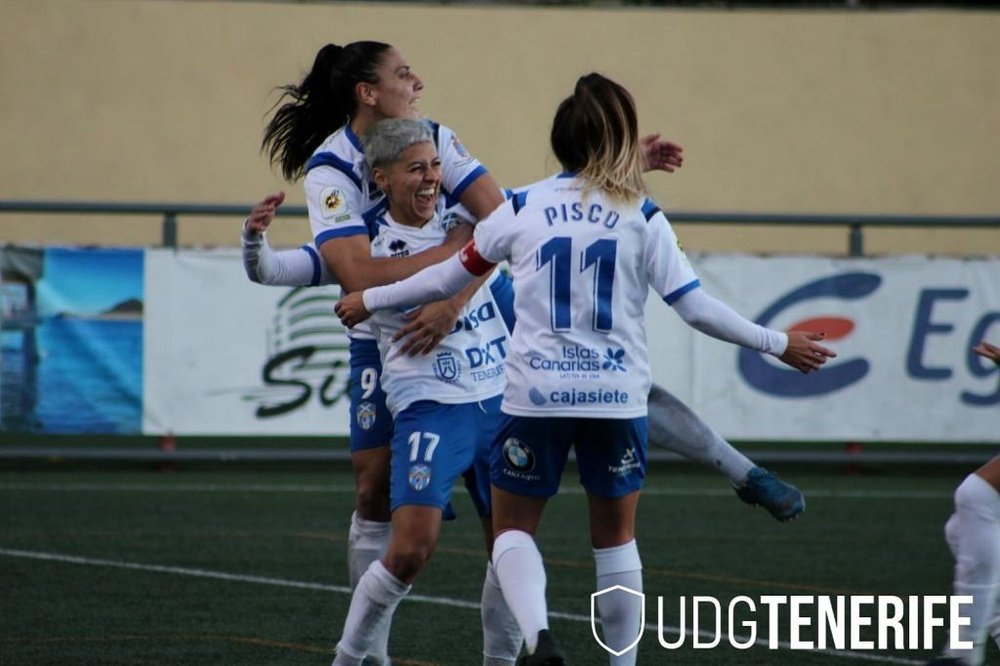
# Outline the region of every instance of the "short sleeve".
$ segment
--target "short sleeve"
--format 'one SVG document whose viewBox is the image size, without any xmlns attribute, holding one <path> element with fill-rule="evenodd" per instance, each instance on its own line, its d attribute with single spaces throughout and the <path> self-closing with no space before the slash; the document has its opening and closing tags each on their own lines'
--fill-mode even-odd
<svg viewBox="0 0 1000 666">
<path fill-rule="evenodd" d="M 663 213 L 657 209 L 647 220 L 648 240 L 643 254 L 649 277 L 650 285 L 664 300 L 669 305 L 688 292 L 700 286 L 700 282 L 679 242 L 676 235 Z"/>
<path fill-rule="evenodd" d="M 481 176 L 487 173 L 487 169 L 474 157 L 470 154 L 454 132 L 445 126 L 441 125 L 437 127 L 438 135 L 438 151 L 442 167 L 442 184 L 449 196 L 456 200 L 460 199 L 466 189 Z"/>
<path fill-rule="evenodd" d="M 508 200 L 500 206 L 484 220 L 477 225 L 474 234 L 474 238 L 477 252 L 486 260 L 495 264 L 510 259 L 511 245 L 514 235 L 514 226 L 516 219 L 512 200 Z"/>
<path fill-rule="evenodd" d="M 360 191 L 353 181 L 345 174 L 330 166 L 319 166 L 310 170 L 305 179 L 304 185 L 311 230 L 317 247 L 321 247 L 323 243 L 330 239 L 368 233 L 366 224 L 362 215 L 364 202 Z"/>
</svg>

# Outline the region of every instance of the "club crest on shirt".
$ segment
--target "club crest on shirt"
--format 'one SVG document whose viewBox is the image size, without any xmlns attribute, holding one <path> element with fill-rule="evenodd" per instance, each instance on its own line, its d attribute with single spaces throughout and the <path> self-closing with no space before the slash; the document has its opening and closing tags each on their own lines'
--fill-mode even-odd
<svg viewBox="0 0 1000 666">
<path fill-rule="evenodd" d="M 344 192 L 336 187 L 327 187 L 321 191 L 319 199 L 321 215 L 325 219 L 333 219 L 336 223 L 348 219 L 350 216 Z"/>
<path fill-rule="evenodd" d="M 428 487 L 431 481 L 432 471 L 430 467 L 426 465 L 415 465 L 410 468 L 408 476 L 408 482 L 411 488 L 418 492 Z"/>
<path fill-rule="evenodd" d="M 364 401 L 357 404 L 356 415 L 356 419 L 359 426 L 366 431 L 370 430 L 375 424 L 377 416 L 376 407 L 372 402 Z"/>
<path fill-rule="evenodd" d="M 443 352 L 438 354 L 435 359 L 433 368 L 435 376 L 440 380 L 449 383 L 454 383 L 460 378 L 460 366 L 458 361 L 451 352 Z"/>
</svg>

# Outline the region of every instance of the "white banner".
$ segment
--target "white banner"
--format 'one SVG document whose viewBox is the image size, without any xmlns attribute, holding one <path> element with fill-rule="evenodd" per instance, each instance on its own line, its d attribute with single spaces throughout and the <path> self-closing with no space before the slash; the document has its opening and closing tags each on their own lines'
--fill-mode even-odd
<svg viewBox="0 0 1000 666">
<path fill-rule="evenodd" d="M 706 290 L 746 316 L 772 328 L 806 327 L 827 332 L 826 343 L 839 354 L 821 372 L 803 376 L 760 354 L 746 352 L 691 330 L 659 299 L 651 298 L 646 311 L 654 381 L 666 386 L 727 438 L 739 440 L 1000 442 L 1000 370 L 970 352 L 970 347 L 981 339 L 1000 341 L 1000 259 L 961 260 L 903 257 L 852 260 L 815 257 L 756 257 L 733 255 L 692 256 L 692 261 Z M 245 278 L 238 250 L 202 251 L 148 250 L 145 271 L 144 433 L 245 435 L 249 434 L 346 435 L 349 424 L 345 390 L 349 372 L 346 334 L 331 311 L 337 296 L 336 288 L 289 289 L 254 285 Z"/>
<path fill-rule="evenodd" d="M 839 354 L 818 373 L 802 375 L 763 355 L 751 353 L 692 331 L 658 299 L 650 298 L 647 315 L 654 380 L 670 389 L 725 436 L 733 439 L 839 441 L 1000 442 L 1000 370 L 990 362 L 973 354 L 969 348 L 982 339 L 1000 341 L 1000 259 L 953 260 L 911 256 L 853 260 L 815 257 L 762 257 L 717 255 L 692 258 L 705 289 L 757 323 L 781 330 L 800 328 L 826 331 L 826 344 Z"/>
<path fill-rule="evenodd" d="M 238 250 L 200 251 L 163 250 L 147 250 L 145 274 L 146 313 L 144 367 L 144 406 L 143 431 L 148 434 L 270 435 L 346 435 L 349 428 L 346 389 L 349 372 L 348 338 L 332 310 L 339 293 L 336 287 L 294 289 L 256 285 L 247 280 Z"/>
</svg>

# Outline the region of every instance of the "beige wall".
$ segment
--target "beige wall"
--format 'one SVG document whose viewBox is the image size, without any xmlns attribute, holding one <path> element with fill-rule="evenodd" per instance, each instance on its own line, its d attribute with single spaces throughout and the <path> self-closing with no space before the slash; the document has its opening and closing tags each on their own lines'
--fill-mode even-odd
<svg viewBox="0 0 1000 666">
<path fill-rule="evenodd" d="M 257 151 L 273 87 L 299 78 L 322 43 L 375 37 L 396 44 L 427 83 L 422 109 L 452 127 L 505 185 L 523 184 L 542 177 L 556 166 L 546 146 L 553 108 L 581 73 L 597 69 L 625 83 L 637 97 L 643 130 L 661 130 L 684 145 L 688 161 L 680 173 L 649 178 L 655 195 L 667 209 L 835 213 L 1000 214 L 1000 12 L 771 12 L 498 8 L 377 4 L 294 4 L 112 0 L 3 0 L 0 7 L 0 198 L 248 203 L 272 189 L 286 187 L 293 202 L 302 203 L 300 185 L 283 185 Z M 0 242 L 157 243 L 159 222 L 0 216 Z M 763 251 L 843 251 L 847 232 L 836 229 L 797 232 L 683 227 L 681 233 L 688 248 Z M 869 233 L 871 251 L 1000 252 L 1000 230 Z M 237 219 L 181 220 L 182 243 L 233 244 Z M 309 235 L 305 220 L 293 220 L 272 235 L 277 244 L 297 244 Z"/>
</svg>

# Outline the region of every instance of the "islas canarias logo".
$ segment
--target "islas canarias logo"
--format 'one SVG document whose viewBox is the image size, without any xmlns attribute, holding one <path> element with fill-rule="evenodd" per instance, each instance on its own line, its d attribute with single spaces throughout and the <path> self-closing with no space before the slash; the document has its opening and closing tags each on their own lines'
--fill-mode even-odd
<svg viewBox="0 0 1000 666">
<path fill-rule="evenodd" d="M 846 387 L 862 379 L 870 370 L 870 361 L 859 357 L 827 364 L 819 373 L 806 375 L 794 370 L 775 366 L 763 358 L 761 354 L 744 348 L 740 350 L 738 358 L 739 371 L 746 382 L 754 388 L 770 395 L 792 398 L 824 395 Z M 807 301 L 821 298 L 854 301 L 868 297 L 878 289 L 882 282 L 881 275 L 864 272 L 849 272 L 815 280 L 788 292 L 762 311 L 755 321 L 765 327 L 787 309 Z M 838 315 L 817 315 L 794 323 L 786 329 L 824 332 L 826 342 L 844 339 L 854 331 L 855 324 L 852 319 Z"/>
</svg>

